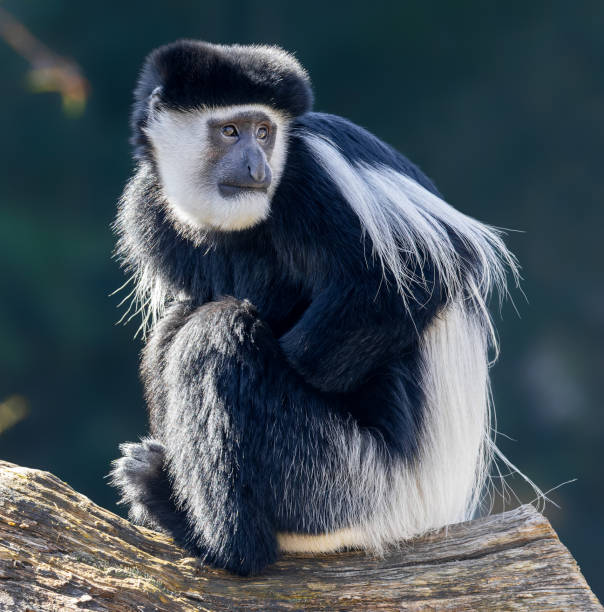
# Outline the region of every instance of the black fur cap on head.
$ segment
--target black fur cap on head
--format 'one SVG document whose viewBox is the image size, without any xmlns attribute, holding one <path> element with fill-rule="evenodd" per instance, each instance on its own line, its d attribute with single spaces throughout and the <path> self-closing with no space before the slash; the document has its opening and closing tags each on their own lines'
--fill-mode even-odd
<svg viewBox="0 0 604 612">
<path fill-rule="evenodd" d="M 133 143 L 137 153 L 141 153 L 140 148 L 146 148 L 147 141 L 143 131 L 148 116 L 150 96 L 156 94 L 164 107 L 182 110 L 204 106 L 225 106 L 239 104 L 265 104 L 293 118 L 311 110 L 313 98 L 309 77 L 304 69 L 294 57 L 278 47 L 254 45 L 222 45 L 193 40 L 181 40 L 160 47 L 151 52 L 145 61 L 135 93 L 134 109 L 131 124 L 133 131 Z"/>
</svg>

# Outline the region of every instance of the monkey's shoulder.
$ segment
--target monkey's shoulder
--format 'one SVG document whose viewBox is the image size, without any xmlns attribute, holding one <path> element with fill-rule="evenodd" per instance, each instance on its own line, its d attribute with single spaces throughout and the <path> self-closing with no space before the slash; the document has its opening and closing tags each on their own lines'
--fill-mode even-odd
<svg viewBox="0 0 604 612">
<path fill-rule="evenodd" d="M 310 135 L 318 136 L 334 144 L 343 157 L 352 165 L 366 165 L 374 167 L 378 166 L 390 168 L 411 178 L 429 191 L 436 195 L 440 195 L 435 185 L 421 169 L 407 157 L 366 129 L 341 116 L 318 112 L 309 112 L 296 119 L 291 128 L 293 139 L 292 148 L 304 148 L 302 141 Z"/>
</svg>

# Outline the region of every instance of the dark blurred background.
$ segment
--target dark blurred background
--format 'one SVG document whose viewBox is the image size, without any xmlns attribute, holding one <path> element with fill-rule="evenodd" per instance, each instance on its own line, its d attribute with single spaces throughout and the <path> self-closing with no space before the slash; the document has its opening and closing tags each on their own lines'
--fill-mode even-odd
<svg viewBox="0 0 604 612">
<path fill-rule="evenodd" d="M 286 2 L 282 0 L 134 2 L 120 3 L 5 0 L 0 8 L 0 63 L 0 458 L 52 471 L 100 504 L 115 510 L 116 497 L 103 478 L 120 442 L 145 434 L 146 418 L 137 371 L 140 339 L 132 339 L 139 322 L 117 327 L 119 297 L 108 297 L 125 279 L 111 255 L 114 241 L 110 228 L 119 194 L 131 171 L 127 129 L 131 92 L 143 58 L 153 47 L 180 37 L 202 38 L 217 42 L 276 43 L 294 52 L 311 74 L 316 94 L 316 109 L 341 114 L 371 130 L 418 162 L 456 208 L 496 225 L 517 230 L 506 239 L 523 266 L 525 301 L 520 292 L 513 293 L 520 317 L 508 303 L 497 319 L 503 354 L 492 372 L 499 430 L 514 439 L 498 438 L 503 452 L 545 490 L 576 478 L 550 495 L 560 508 L 548 504 L 546 513 L 599 597 L 604 597 L 603 475 L 604 289 L 602 274 L 604 87 L 604 4 L 599 0 L 487 3 L 478 0 L 403 2 Z M 532 500 L 532 493 L 517 479 L 510 481 L 524 502 Z M 37 47 L 10 15 L 47 47 Z"/>
</svg>

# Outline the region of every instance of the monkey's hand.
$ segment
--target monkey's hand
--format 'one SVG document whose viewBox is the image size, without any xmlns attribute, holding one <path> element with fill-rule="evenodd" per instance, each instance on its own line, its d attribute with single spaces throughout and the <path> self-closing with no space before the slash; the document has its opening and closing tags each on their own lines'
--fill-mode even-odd
<svg viewBox="0 0 604 612">
<path fill-rule="evenodd" d="M 297 324 L 280 338 L 280 344 L 290 364 L 310 385 L 324 392 L 349 392 L 359 386 L 375 368 L 396 354 L 410 339 L 400 298 L 386 295 L 379 301 L 374 302 L 366 290 L 344 289 L 339 286 L 333 286 L 322 292 L 311 304 Z"/>
</svg>

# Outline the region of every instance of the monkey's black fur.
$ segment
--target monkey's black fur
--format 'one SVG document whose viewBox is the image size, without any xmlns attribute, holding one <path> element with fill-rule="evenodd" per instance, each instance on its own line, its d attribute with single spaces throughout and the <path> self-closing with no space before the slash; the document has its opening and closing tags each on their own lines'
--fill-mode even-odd
<svg viewBox="0 0 604 612">
<path fill-rule="evenodd" d="M 445 302 L 445 292 L 427 254 L 421 272 L 428 282 L 413 284 L 415 293 L 405 306 L 392 281 L 372 257 L 370 237 L 363 238 L 360 222 L 328 174 L 311 153 L 301 134 L 308 133 L 329 137 L 348 160 L 382 164 L 407 175 L 435 194 L 435 187 L 415 165 L 363 129 L 337 116 L 308 112 L 312 98 L 305 74 L 279 62 L 264 63 L 246 51 L 184 41 L 158 50 L 149 57 L 138 88 L 132 126 L 140 164 L 120 206 L 117 224 L 120 254 L 130 272 L 151 274 L 160 284 L 169 303 L 165 316 L 155 325 L 144 352 L 142 372 L 154 441 L 124 446 L 124 457 L 117 461 L 113 478 L 132 508 L 134 518 L 167 530 L 182 544 L 211 563 L 242 574 L 257 572 L 277 558 L 276 532 L 324 533 L 348 526 L 351 515 L 361 521 L 372 504 L 371 487 L 359 492 L 348 477 L 348 459 L 333 439 L 348 440 L 362 459 L 370 443 L 378 448 L 378 459 L 387 466 L 397 457 L 416 462 L 424 415 L 421 371 L 417 349 L 420 336 Z M 204 103 L 215 105 L 261 103 L 293 115 L 286 164 L 267 220 L 247 230 L 200 234 L 195 241 L 180 234 L 167 214 L 154 161 L 144 133 L 148 97 L 159 86 L 163 102 L 181 110 Z M 471 253 L 463 253 L 469 275 L 479 268 Z"/>
</svg>

